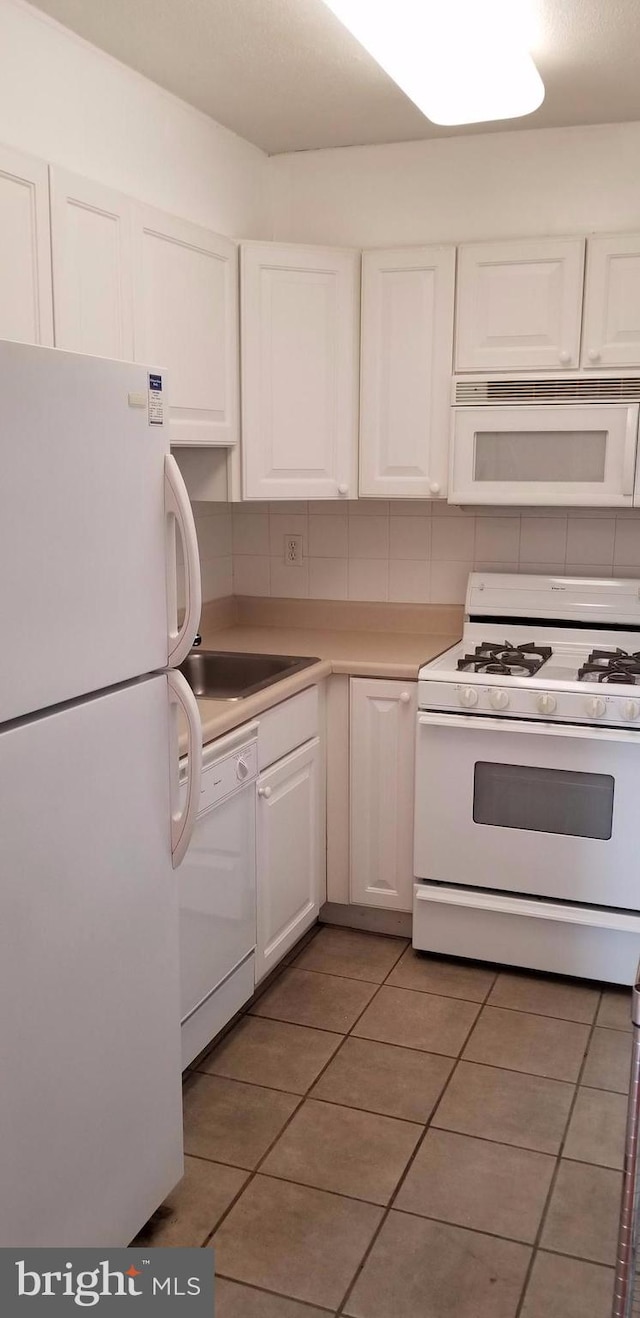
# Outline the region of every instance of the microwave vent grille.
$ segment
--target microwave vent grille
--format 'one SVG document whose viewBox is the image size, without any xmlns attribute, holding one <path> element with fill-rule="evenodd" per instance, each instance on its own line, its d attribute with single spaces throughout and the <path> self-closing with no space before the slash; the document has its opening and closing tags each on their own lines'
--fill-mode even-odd
<svg viewBox="0 0 640 1318">
<path fill-rule="evenodd" d="M 454 404 L 461 406 L 505 405 L 524 404 L 531 405 L 550 404 L 554 405 L 640 401 L 640 378 L 621 376 L 603 378 L 573 378 L 475 379 L 456 379 L 454 391 Z"/>
</svg>

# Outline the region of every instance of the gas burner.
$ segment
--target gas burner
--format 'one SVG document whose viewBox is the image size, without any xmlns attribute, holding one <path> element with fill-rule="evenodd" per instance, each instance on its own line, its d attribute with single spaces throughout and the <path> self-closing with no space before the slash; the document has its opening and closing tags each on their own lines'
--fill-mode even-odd
<svg viewBox="0 0 640 1318">
<path fill-rule="evenodd" d="M 524 643 L 519 645 L 513 645 L 507 641 L 503 643 L 483 643 L 477 646 L 473 655 L 466 655 L 457 661 L 457 669 L 461 671 L 470 671 L 478 673 L 499 674 L 508 676 L 533 675 L 552 655 L 552 647 Z"/>
<path fill-rule="evenodd" d="M 594 678 L 603 683 L 635 685 L 640 679 L 640 652 L 630 654 L 621 650 L 601 650 L 597 649 L 592 651 L 587 660 L 578 671 L 578 680 Z"/>
</svg>

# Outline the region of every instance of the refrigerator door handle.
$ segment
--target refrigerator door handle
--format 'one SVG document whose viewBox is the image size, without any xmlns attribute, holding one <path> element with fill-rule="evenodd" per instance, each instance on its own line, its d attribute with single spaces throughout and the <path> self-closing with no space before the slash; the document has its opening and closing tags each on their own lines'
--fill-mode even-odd
<svg viewBox="0 0 640 1318">
<path fill-rule="evenodd" d="M 175 668 L 186 658 L 199 627 L 201 610 L 201 583 L 198 544 L 194 518 L 186 487 L 176 460 L 170 453 L 165 458 L 165 512 L 174 517 L 182 540 L 185 570 L 186 598 L 185 614 L 181 627 L 169 631 L 168 665 Z M 169 601 L 170 613 L 175 611 L 175 601 Z"/>
<path fill-rule="evenodd" d="M 168 670 L 167 677 L 172 719 L 171 754 L 171 844 L 173 869 L 178 868 L 184 858 L 191 839 L 200 802 L 202 758 L 202 728 L 196 699 L 182 674 L 175 670 Z M 182 710 L 187 723 L 188 743 L 188 770 L 186 803 L 181 811 L 179 804 L 179 767 L 177 727 L 178 707 Z"/>
</svg>

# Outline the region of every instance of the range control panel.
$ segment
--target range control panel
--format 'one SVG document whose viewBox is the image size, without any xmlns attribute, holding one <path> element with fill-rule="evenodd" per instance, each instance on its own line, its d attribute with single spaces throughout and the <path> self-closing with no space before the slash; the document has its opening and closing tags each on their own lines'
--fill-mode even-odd
<svg viewBox="0 0 640 1318">
<path fill-rule="evenodd" d="M 500 715 L 521 718 L 582 723 L 607 723 L 619 726 L 640 726 L 640 688 L 636 696 L 609 693 L 611 689 L 602 684 L 597 694 L 590 688 L 589 692 L 559 691 L 555 692 L 514 685 L 503 685 L 464 681 L 459 683 L 422 680 L 419 684 L 419 709 L 478 714 Z"/>
</svg>

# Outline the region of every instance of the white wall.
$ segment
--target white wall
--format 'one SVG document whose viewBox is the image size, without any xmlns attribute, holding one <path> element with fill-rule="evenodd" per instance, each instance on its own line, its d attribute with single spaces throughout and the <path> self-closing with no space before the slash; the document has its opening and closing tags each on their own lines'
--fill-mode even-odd
<svg viewBox="0 0 640 1318">
<path fill-rule="evenodd" d="M 640 229 L 640 123 L 479 135 L 381 146 L 335 149 L 283 155 L 270 160 L 274 236 L 281 240 L 345 245 L 366 246 L 490 239 L 494 237 Z"/>
<path fill-rule="evenodd" d="M 264 153 L 20 0 L 0 0 L 0 141 L 114 187 L 145 202 L 234 237 L 263 237 L 269 233 L 268 176 L 269 161 Z"/>
</svg>

